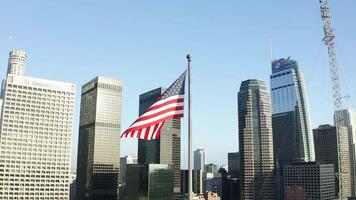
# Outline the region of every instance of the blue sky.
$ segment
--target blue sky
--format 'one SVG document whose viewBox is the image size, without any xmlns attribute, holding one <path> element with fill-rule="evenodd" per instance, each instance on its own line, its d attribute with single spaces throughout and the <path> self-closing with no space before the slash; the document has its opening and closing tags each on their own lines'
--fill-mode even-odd
<svg viewBox="0 0 356 200">
<path fill-rule="evenodd" d="M 193 147 L 206 149 L 209 163 L 226 164 L 227 152 L 238 151 L 237 94 L 241 81 L 251 78 L 257 78 L 265 81 L 269 85 L 270 66 L 269 49 L 269 40 L 272 40 L 274 58 L 290 56 L 298 61 L 304 73 L 308 91 L 313 128 L 322 123 L 332 123 L 333 106 L 326 46 L 321 42 L 323 35 L 318 0 L 308 0 L 288 1 L 284 0 L 258 1 L 227 0 L 222 2 L 208 0 L 182 1 L 119 1 L 115 0 L 49 1 L 42 0 L 22 1 L 1 0 L 0 12 L 0 76 L 5 77 L 8 55 L 10 49 L 23 49 L 29 53 L 26 75 L 76 83 L 77 87 L 77 97 L 73 138 L 73 161 L 76 161 L 76 153 L 80 97 L 80 86 L 98 75 L 113 77 L 124 80 L 124 87 L 122 127 L 126 128 L 138 115 L 138 95 L 159 86 L 167 86 L 176 79 L 186 66 L 185 54 L 192 53 L 193 99 Z M 356 33 L 355 0 L 335 1 L 330 2 L 337 41 L 337 53 L 340 69 L 342 93 L 352 96 L 344 101 L 345 107 L 355 107 L 356 101 L 355 59 Z M 121 142 L 121 155 L 135 154 L 137 150 L 137 141 L 128 139 Z M 187 160 L 187 151 L 186 130 L 182 131 L 182 159 Z"/>
</svg>

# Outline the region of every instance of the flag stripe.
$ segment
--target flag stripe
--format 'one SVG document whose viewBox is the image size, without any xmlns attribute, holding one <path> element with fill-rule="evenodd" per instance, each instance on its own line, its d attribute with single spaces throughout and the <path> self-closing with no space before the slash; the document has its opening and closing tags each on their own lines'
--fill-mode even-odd
<svg viewBox="0 0 356 200">
<path fill-rule="evenodd" d="M 173 116 L 177 114 L 183 114 L 184 110 L 174 110 L 172 111 L 166 112 L 158 116 L 153 117 L 148 119 L 144 121 L 138 121 L 138 122 L 133 124 L 131 127 L 131 128 L 138 127 L 144 125 L 150 124 L 150 123 L 159 121 L 163 119 L 166 119 L 166 117 Z"/>
<path fill-rule="evenodd" d="M 172 99 L 161 104 L 152 106 L 146 110 L 146 113 L 145 111 L 144 115 L 148 113 L 150 113 L 150 111 L 153 111 L 163 107 L 169 105 L 176 103 L 184 103 L 184 98 L 182 98 L 177 95 L 178 96 L 174 96 L 177 98 Z"/>
<path fill-rule="evenodd" d="M 128 134 L 133 131 L 137 129 L 142 129 L 145 127 L 149 127 L 153 125 L 162 121 L 166 121 L 172 119 L 179 118 L 183 117 L 183 114 L 178 114 L 174 115 L 168 116 L 160 120 L 152 122 L 148 124 L 143 125 L 139 127 L 131 127 L 124 132 L 123 134 Z M 143 130 L 141 131 L 144 132 Z"/>
<path fill-rule="evenodd" d="M 162 110 L 156 113 L 152 114 L 148 116 L 144 116 L 139 118 L 135 123 L 144 121 L 154 118 L 158 116 L 162 116 L 163 114 L 168 113 L 173 111 L 177 111 L 184 110 L 184 107 L 182 106 L 173 106 L 175 107 L 164 109 L 166 110 Z"/>
<path fill-rule="evenodd" d="M 154 106 L 160 105 L 164 103 L 173 99 L 182 98 L 184 99 L 184 95 L 173 95 L 175 96 L 171 96 L 165 99 L 162 99 L 157 101 L 151 106 L 150 107 L 150 108 Z"/>
<path fill-rule="evenodd" d="M 166 103 L 168 104 L 161 105 L 154 109 L 152 109 L 146 110 L 148 111 L 139 117 L 141 118 L 147 116 L 148 116 L 157 112 L 159 112 L 168 108 L 170 108 L 180 106 L 184 106 L 184 100 L 182 101 L 177 100 L 173 100 L 169 102 Z"/>
</svg>

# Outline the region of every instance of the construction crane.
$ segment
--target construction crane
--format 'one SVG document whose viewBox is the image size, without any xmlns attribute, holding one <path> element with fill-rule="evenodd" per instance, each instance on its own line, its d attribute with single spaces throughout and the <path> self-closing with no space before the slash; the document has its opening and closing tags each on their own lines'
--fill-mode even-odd
<svg viewBox="0 0 356 200">
<path fill-rule="evenodd" d="M 327 45 L 329 62 L 331 75 L 332 87 L 334 106 L 335 118 L 335 122 L 337 134 L 337 143 L 338 155 L 339 153 L 338 159 L 339 171 L 335 174 L 338 178 L 339 185 L 338 194 L 339 199 L 343 199 L 347 198 L 344 193 L 343 190 L 344 185 L 343 185 L 346 180 L 347 173 L 341 165 L 341 155 L 340 142 L 339 144 L 340 138 L 340 128 L 344 126 L 344 122 L 342 110 L 342 100 L 340 88 L 339 74 L 337 62 L 336 58 L 335 41 L 335 37 L 333 31 L 331 18 L 327 0 L 319 0 L 321 13 L 321 17 L 324 24 L 324 28 L 323 26 L 325 36 L 323 40 L 326 45 Z"/>
<path fill-rule="evenodd" d="M 324 32 L 325 36 L 323 40 L 326 45 L 327 45 L 328 49 L 328 53 L 330 69 L 331 74 L 332 88 L 334 105 L 335 117 L 335 122 L 337 127 L 344 126 L 344 121 L 342 113 L 342 100 L 340 88 L 339 73 L 336 57 L 335 42 L 335 37 L 333 33 L 332 23 L 329 9 L 327 0 L 319 0 L 322 20 L 324 24 Z"/>
</svg>

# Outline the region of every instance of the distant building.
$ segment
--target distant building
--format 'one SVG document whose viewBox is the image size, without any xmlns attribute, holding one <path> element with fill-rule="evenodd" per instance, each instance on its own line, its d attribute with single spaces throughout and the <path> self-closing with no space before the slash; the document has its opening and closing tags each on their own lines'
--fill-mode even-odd
<svg viewBox="0 0 356 200">
<path fill-rule="evenodd" d="M 122 109 L 122 89 L 123 85 L 122 81 L 116 79 L 104 77 L 97 77 L 82 86 L 79 131 L 77 170 L 77 198 L 81 200 L 89 199 L 92 200 L 99 200 L 103 199 L 112 200 L 117 200 L 119 193 L 119 178 L 120 156 L 121 111 Z"/>
<path fill-rule="evenodd" d="M 126 178 L 126 185 L 127 183 L 126 191 L 124 197 L 125 200 L 168 200 L 173 199 L 173 170 L 171 165 L 165 164 L 150 164 L 146 165 L 132 164 L 128 164 L 126 170 L 127 173 Z"/>
<path fill-rule="evenodd" d="M 174 174 L 174 193 L 180 193 L 180 182 L 181 173 L 180 169 L 181 159 L 181 119 L 173 119 L 166 122 L 162 128 L 160 138 L 155 140 L 148 140 L 150 141 L 139 139 L 138 142 L 138 164 L 142 165 L 147 164 L 167 164 L 172 165 L 173 170 Z M 139 100 L 139 113 L 140 115 L 144 113 L 146 109 L 150 107 L 161 95 L 166 90 L 163 88 L 158 88 L 140 95 Z"/>
<path fill-rule="evenodd" d="M 75 86 L 74 84 L 25 76 L 25 65 L 27 56 L 24 51 L 16 50 L 10 52 L 9 59 L 7 77 L 3 83 L 2 94 L 3 101 L 2 106 L 0 126 L 0 199 L 46 199 L 50 200 L 59 199 L 68 199 L 70 194 L 69 188 L 70 172 L 70 158 L 73 124 L 73 119 L 75 100 Z"/>
<path fill-rule="evenodd" d="M 238 152 L 234 152 L 232 153 L 228 153 L 228 172 L 231 174 L 238 176 L 239 172 L 239 154 Z"/>
<path fill-rule="evenodd" d="M 126 165 L 129 164 L 138 164 L 138 162 L 137 155 L 128 155 L 130 156 L 121 157 L 120 160 L 120 183 L 123 184 L 125 183 L 126 173 Z"/>
<path fill-rule="evenodd" d="M 334 168 L 333 164 L 318 164 L 314 162 L 301 162 L 287 165 L 284 168 L 284 188 L 286 200 L 335 200 L 335 187 Z"/>
<path fill-rule="evenodd" d="M 320 125 L 318 128 L 313 130 L 314 134 L 315 149 L 316 155 L 316 161 L 322 164 L 333 164 L 334 166 L 335 177 L 336 187 L 336 197 L 342 199 L 346 199 L 351 196 L 351 187 L 350 160 L 349 141 L 347 128 L 342 127 L 337 131 L 336 127 L 331 125 Z"/>
<path fill-rule="evenodd" d="M 273 137 L 272 133 L 271 108 L 270 98 L 265 84 L 261 81 L 254 79 L 248 80 L 242 82 L 238 96 L 239 147 L 240 159 L 240 179 L 241 177 L 240 194 L 241 200 L 275 200 L 274 160 L 273 147 Z"/>
<path fill-rule="evenodd" d="M 205 150 L 203 149 L 198 149 L 194 151 L 194 170 L 199 170 L 204 171 L 204 167 L 206 164 L 206 157 Z"/>
<path fill-rule="evenodd" d="M 203 194 L 203 174 L 201 170 L 193 170 L 193 180 L 192 178 L 193 184 L 193 193 L 198 194 Z M 188 181 L 189 174 L 188 176 L 189 171 L 187 170 L 181 170 L 181 194 L 188 194 L 188 185 L 189 179 Z"/>
<path fill-rule="evenodd" d="M 219 169 L 219 166 L 215 164 L 211 163 L 210 164 L 206 164 L 204 168 L 205 168 L 204 171 L 204 172 L 208 173 L 217 174 Z"/>
</svg>

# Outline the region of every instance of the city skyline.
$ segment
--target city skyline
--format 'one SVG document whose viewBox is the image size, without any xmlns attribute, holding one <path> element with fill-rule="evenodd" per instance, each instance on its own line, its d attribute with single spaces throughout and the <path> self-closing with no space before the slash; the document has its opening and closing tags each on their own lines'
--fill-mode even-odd
<svg viewBox="0 0 356 200">
<path fill-rule="evenodd" d="M 5 26 L 0 35 L 0 41 L 3 45 L 0 52 L 1 77 L 5 77 L 8 52 L 13 49 L 24 49 L 28 54 L 28 75 L 38 77 L 73 82 L 80 86 L 93 76 L 102 75 L 117 78 L 125 82 L 123 93 L 124 98 L 122 127 L 126 128 L 132 120 L 136 118 L 138 113 L 138 95 L 152 88 L 167 86 L 186 65 L 185 54 L 192 53 L 193 81 L 193 124 L 194 148 L 204 148 L 209 155 L 209 163 L 226 164 L 226 153 L 238 150 L 237 141 L 238 134 L 235 120 L 237 116 L 235 94 L 241 81 L 250 78 L 260 78 L 268 84 L 270 65 L 267 40 L 272 39 L 274 51 L 274 58 L 291 56 L 299 62 L 304 73 L 308 89 L 312 121 L 312 128 L 316 128 L 319 124 L 332 123 L 333 110 L 326 50 L 321 41 L 323 37 L 318 2 L 301 1 L 297 3 L 263 3 L 256 8 L 252 8 L 256 3 L 237 3 L 227 2 L 226 5 L 190 3 L 191 9 L 179 6 L 163 23 L 167 26 L 170 19 L 174 22 L 165 29 L 152 30 L 158 27 L 156 14 L 148 14 L 152 11 L 159 11 L 161 15 L 167 14 L 171 4 L 164 4 L 157 8 L 153 5 L 144 4 L 136 8 L 149 16 L 148 26 L 138 27 L 119 21 L 120 17 L 139 17 L 139 26 L 144 24 L 143 16 L 135 12 L 134 8 L 125 3 L 116 3 L 112 2 L 107 5 L 101 5 L 100 9 L 108 9 L 100 19 L 107 19 L 111 16 L 118 20 L 117 24 L 105 23 L 100 25 L 98 20 L 80 18 L 86 16 L 86 12 L 75 13 L 66 5 L 58 6 L 54 3 L 43 3 L 50 9 L 43 14 L 47 14 L 54 8 L 69 12 L 68 17 L 72 17 L 82 30 L 91 30 L 97 26 L 105 30 L 87 34 L 81 39 L 75 23 L 61 22 L 55 14 L 48 16 L 59 27 L 45 28 L 50 25 L 43 22 L 39 13 L 28 19 L 34 27 L 25 24 L 17 28 L 9 22 L 18 23 L 23 22 L 23 18 L 33 14 L 29 7 L 36 8 L 39 3 L 19 5 L 5 1 L 4 10 L 0 15 L 0 20 Z M 341 68 L 343 94 L 348 94 L 352 97 L 345 100 L 346 107 L 355 107 L 356 90 L 345 84 L 356 85 L 351 76 L 356 71 L 351 67 L 356 64 L 352 57 L 351 48 L 355 43 L 351 34 L 356 27 L 349 11 L 356 2 L 348 1 L 342 4 L 330 2 L 335 20 L 338 56 Z M 76 157 L 77 140 L 79 121 L 79 96 L 76 94 L 76 106 L 73 136 L 72 158 Z M 122 141 L 121 156 L 138 153 L 135 140 Z M 186 128 L 183 122 L 182 135 L 182 160 L 186 160 Z M 258 22 L 262 18 L 250 16 L 255 12 L 269 13 L 272 17 Z M 218 11 L 227 10 L 226 14 L 219 15 L 215 20 L 207 15 L 214 10 Z M 110 5 L 123 10 L 129 7 L 129 11 L 116 15 Z M 121 28 L 111 30 L 112 25 L 121 25 L 129 30 L 128 32 L 120 32 Z M 289 15 L 282 8 L 290 8 L 290 4 L 297 7 Z M 210 112 L 216 113 L 224 119 L 208 118 Z M 15 7 L 21 12 L 14 16 L 8 10 Z M 152 42 L 141 38 L 145 29 Z M 210 33 L 209 23 L 223 30 L 216 30 Z M 95 4 L 84 5 L 88 12 L 95 8 Z M 212 90 L 219 92 L 219 97 L 210 98 Z M 213 49 L 205 50 L 204 43 L 212 44 Z M 191 31 L 186 32 L 182 29 L 187 22 Z M 277 4 L 281 7 L 277 13 L 271 12 Z M 252 18 L 247 21 L 239 19 L 245 15 Z M 225 105 L 219 106 L 216 102 L 221 98 Z M 215 35 L 226 36 L 226 39 L 216 39 Z M 296 15 L 304 24 L 294 21 Z M 94 27 L 88 26 L 89 20 L 93 20 Z M 61 28 L 65 29 L 74 28 L 70 31 L 60 31 Z M 130 29 L 135 34 L 130 38 Z M 167 51 L 168 46 L 176 50 Z M 80 4 L 75 4 L 73 8 L 78 8 Z M 231 32 L 225 34 L 224 28 Z M 205 128 L 205 123 L 212 124 Z M 282 14 L 284 19 L 277 18 Z M 239 28 L 247 30 L 239 32 Z M 223 141 L 216 144 L 217 139 Z M 301 35 L 306 37 L 293 38 Z M 248 28 L 251 23 L 254 28 Z M 113 38 L 115 44 L 110 44 Z M 152 46 L 157 40 L 162 40 Z M 170 36 L 158 37 L 165 34 Z M 197 9 L 195 14 L 192 9 Z M 129 38 L 128 42 L 122 41 Z M 173 25 L 179 25 L 176 29 Z M 78 87 L 76 93 L 80 93 Z M 251 36 L 246 35 L 252 32 Z"/>
</svg>

